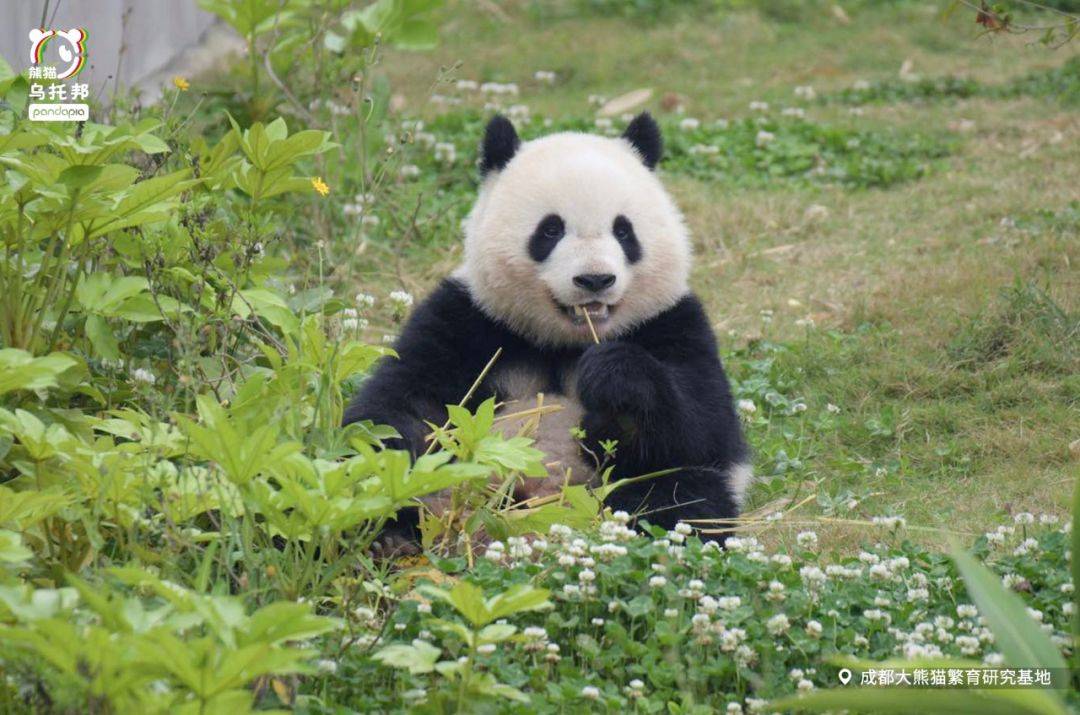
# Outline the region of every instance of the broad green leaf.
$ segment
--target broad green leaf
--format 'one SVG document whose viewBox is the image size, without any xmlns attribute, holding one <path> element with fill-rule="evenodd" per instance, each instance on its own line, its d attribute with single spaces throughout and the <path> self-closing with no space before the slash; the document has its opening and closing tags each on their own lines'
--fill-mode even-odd
<svg viewBox="0 0 1080 715">
<path fill-rule="evenodd" d="M 58 387 L 57 379 L 64 372 L 78 365 L 78 361 L 64 353 L 56 353 L 36 358 L 26 351 L 14 348 L 0 349 L 0 394 L 22 389 L 34 390 Z"/>
<path fill-rule="evenodd" d="M 408 670 L 411 674 L 420 674 L 429 673 L 433 671 L 440 655 L 441 650 L 424 641 L 417 639 L 411 645 L 397 644 L 386 646 L 372 655 L 373 659 L 391 667 Z"/>
</svg>

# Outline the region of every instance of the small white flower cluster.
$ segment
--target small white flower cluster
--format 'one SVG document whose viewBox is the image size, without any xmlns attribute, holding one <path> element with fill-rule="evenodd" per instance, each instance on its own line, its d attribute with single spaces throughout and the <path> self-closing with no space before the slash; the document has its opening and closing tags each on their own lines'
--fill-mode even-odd
<svg viewBox="0 0 1080 715">
<path fill-rule="evenodd" d="M 388 296 L 389 300 L 396 308 L 407 309 L 411 307 L 414 302 L 414 298 L 412 294 L 406 291 L 398 290 L 394 290 Z"/>
<path fill-rule="evenodd" d="M 813 87 L 809 85 L 795 86 L 794 92 L 795 96 L 806 101 L 813 101 L 816 97 L 816 93 Z"/>
<path fill-rule="evenodd" d="M 444 164 L 451 164 L 455 162 L 457 157 L 456 150 L 456 146 L 450 142 L 437 142 L 433 148 L 433 153 L 435 160 Z"/>
<path fill-rule="evenodd" d="M 806 119 L 806 113 L 804 109 L 800 107 L 786 107 L 780 112 L 784 116 L 801 119 Z"/>
<path fill-rule="evenodd" d="M 871 519 L 873 524 L 883 526 L 890 529 L 895 529 L 904 528 L 906 525 L 906 520 L 903 516 L 889 515 L 887 516 L 875 516 Z"/>
<path fill-rule="evenodd" d="M 717 145 L 707 144 L 693 144 L 688 151 L 691 155 L 714 155 L 718 154 L 720 150 Z"/>
<path fill-rule="evenodd" d="M 691 117 L 686 117 L 681 119 L 678 126 L 681 131 L 691 131 L 696 130 L 700 127 L 701 123 L 699 119 Z"/>
<path fill-rule="evenodd" d="M 539 82 L 550 84 L 554 84 L 556 80 L 556 74 L 554 71 L 542 70 L 537 70 L 534 74 L 534 79 Z"/>
<path fill-rule="evenodd" d="M 358 311 L 353 308 L 346 308 L 341 311 L 342 321 L 341 319 L 342 328 L 347 331 L 356 331 L 366 329 L 368 325 L 368 320 L 359 316 Z"/>
<path fill-rule="evenodd" d="M 628 542 L 635 538 L 638 533 L 628 526 L 630 518 L 628 513 L 620 510 L 613 513 L 610 519 L 607 519 L 601 523 L 599 530 L 600 539 L 604 542 Z"/>
<path fill-rule="evenodd" d="M 767 112 L 769 109 L 769 103 L 762 101 L 751 101 L 748 108 L 752 111 L 763 112 Z"/>
<path fill-rule="evenodd" d="M 776 137 L 774 133 L 764 130 L 759 130 L 755 138 L 755 143 L 757 147 L 762 148 L 774 141 Z"/>
<path fill-rule="evenodd" d="M 479 86 L 480 92 L 490 95 L 500 96 L 504 95 L 509 96 L 518 96 L 519 92 L 519 86 L 513 82 L 506 83 L 490 82 L 485 82 Z"/>
<path fill-rule="evenodd" d="M 531 114 L 530 109 L 526 104 L 512 104 L 507 110 L 507 115 L 510 120 L 514 122 L 524 124 L 529 122 Z"/>
</svg>

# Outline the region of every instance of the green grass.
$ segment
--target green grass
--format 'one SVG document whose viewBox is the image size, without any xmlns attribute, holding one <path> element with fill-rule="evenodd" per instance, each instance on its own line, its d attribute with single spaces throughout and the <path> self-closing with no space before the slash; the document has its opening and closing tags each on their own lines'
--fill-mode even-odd
<svg viewBox="0 0 1080 715">
<path fill-rule="evenodd" d="M 1047 88 L 1075 50 L 1051 51 L 1016 38 L 979 39 L 962 12 L 943 22 L 930 6 L 908 3 L 859 7 L 846 26 L 825 13 L 804 13 L 798 22 L 779 22 L 752 11 L 666 12 L 655 22 L 578 13 L 538 15 L 528 3 L 507 3 L 497 11 L 452 4 L 440 47 L 429 54 L 391 54 L 386 69 L 404 112 L 425 116 L 435 128 L 459 121 L 460 110 L 430 101 L 432 79 L 445 67 L 456 78 L 519 83 L 522 95 L 502 104 L 527 104 L 533 117 L 551 117 L 557 127 L 591 125 L 590 94 L 610 98 L 644 86 L 654 90 L 646 104 L 667 126 L 671 157 L 663 171 L 694 232 L 697 261 L 693 284 L 710 309 L 737 392 L 760 407 L 748 429 L 763 482 L 753 491 L 751 509 L 817 497 L 799 513 L 827 515 L 837 501 L 857 497 L 860 516 L 904 512 L 912 523 L 972 534 L 1014 510 L 1063 510 L 1077 463 L 1068 453 L 1080 417 L 1079 292 L 1075 186 L 1080 178 L 1080 115 Z M 739 159 L 739 127 L 754 127 L 751 101 L 770 102 L 769 121 L 797 127 L 802 121 L 778 118 L 781 107 L 804 107 L 808 121 L 842 134 L 865 133 L 894 161 L 897 147 L 882 137 L 926 137 L 916 164 L 901 180 L 852 182 L 788 181 L 800 171 L 775 170 Z M 856 116 L 845 106 L 797 99 L 794 87 L 811 84 L 820 97 L 866 79 L 872 86 L 950 88 L 955 74 L 970 78 L 963 87 L 1012 87 L 1018 91 L 944 91 L 950 102 L 932 102 L 914 89 L 883 94 Z M 409 288 L 422 292 L 459 260 L 456 236 L 437 231 L 421 246 L 405 245 Z M 712 131 L 721 156 L 688 161 L 687 148 Z M 388 278 L 360 260 L 352 276 L 366 286 Z M 856 526 L 834 526 L 836 545 L 844 548 L 864 535 Z M 924 81 L 910 86 L 895 78 L 907 60 Z M 687 133 L 676 128 L 682 115 L 701 119 L 701 128 Z M 532 80 L 536 69 L 557 72 L 553 87 Z M 463 213 L 470 196 L 464 191 L 449 203 Z M 731 129 L 710 129 L 718 118 L 731 121 Z M 784 415 L 795 400 L 807 411 Z M 454 95 L 453 89 L 440 84 L 435 93 Z"/>
</svg>

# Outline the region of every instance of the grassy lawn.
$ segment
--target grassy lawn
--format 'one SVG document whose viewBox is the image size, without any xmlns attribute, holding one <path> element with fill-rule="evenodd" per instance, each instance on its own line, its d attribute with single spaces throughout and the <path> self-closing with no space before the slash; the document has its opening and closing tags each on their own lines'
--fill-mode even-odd
<svg viewBox="0 0 1080 715">
<path fill-rule="evenodd" d="M 850 105 L 824 101 L 805 103 L 808 120 L 854 129 L 922 131 L 951 141 L 952 152 L 919 179 L 883 188 L 845 188 L 768 180 L 753 186 L 669 173 L 667 180 L 694 231 L 697 259 L 693 285 L 711 311 L 730 372 L 745 397 L 762 382 L 784 398 L 781 406 L 762 401 L 749 429 L 762 482 L 753 492 L 751 507 L 761 514 L 815 495 L 798 513 L 836 518 L 824 531 L 840 541 L 861 529 L 842 520 L 902 512 L 912 524 L 973 533 L 1017 510 L 1063 510 L 1078 466 L 1068 444 L 1080 436 L 1080 211 L 1075 203 L 1080 175 L 1080 112 L 1053 96 L 931 98 L 868 104 L 854 113 Z M 686 115 L 706 121 L 751 116 L 750 101 L 768 101 L 772 113 L 795 103 L 794 87 L 811 84 L 820 99 L 862 80 L 895 82 L 903 64 L 922 77 L 961 74 L 991 86 L 1066 62 L 1074 49 L 1049 50 L 1023 37 L 976 38 L 972 18 L 961 12 L 944 21 L 930 4 L 904 3 L 851 13 L 850 23 L 812 14 L 778 20 L 753 12 L 675 12 L 656 21 L 538 12 L 533 4 L 511 3 L 487 10 L 456 2 L 432 53 L 389 53 L 385 66 L 400 105 L 429 119 L 455 110 L 430 101 L 447 90 L 436 77 L 521 83 L 521 95 L 503 104 L 525 103 L 535 116 L 592 118 L 591 94 L 610 98 L 647 86 L 654 94 L 643 106 L 663 117 L 678 103 Z M 422 292 L 456 262 L 459 248 L 451 234 L 414 257 L 409 287 Z M 365 284 L 398 279 L 360 265 L 355 276 Z M 550 88 L 532 80 L 535 70 L 554 70 L 558 79 Z M 778 417 L 798 400 L 808 409 Z"/>
</svg>

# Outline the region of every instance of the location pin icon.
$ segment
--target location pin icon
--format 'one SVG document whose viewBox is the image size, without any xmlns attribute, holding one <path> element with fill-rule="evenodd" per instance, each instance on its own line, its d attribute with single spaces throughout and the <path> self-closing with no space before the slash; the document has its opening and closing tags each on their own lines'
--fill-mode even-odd
<svg viewBox="0 0 1080 715">
<path fill-rule="evenodd" d="M 841 684 L 846 685 L 849 683 L 852 677 L 852 670 L 844 668 L 839 671 L 838 676 Z"/>
</svg>

